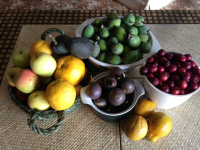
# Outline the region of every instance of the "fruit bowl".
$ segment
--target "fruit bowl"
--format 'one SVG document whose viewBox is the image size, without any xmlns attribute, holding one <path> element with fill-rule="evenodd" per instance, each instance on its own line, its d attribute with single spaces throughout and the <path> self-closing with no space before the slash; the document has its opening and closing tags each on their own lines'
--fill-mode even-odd
<svg viewBox="0 0 200 150">
<path fill-rule="evenodd" d="M 161 47 L 159 43 L 156 38 L 150 30 L 148 34 L 149 36 L 150 43 L 152 46 L 150 52 L 146 54 L 145 55 L 142 59 L 133 63 L 128 64 L 114 65 L 108 63 L 102 62 L 98 60 L 93 57 L 89 57 L 88 59 L 97 67 L 102 70 L 107 71 L 105 70 L 110 70 L 115 67 L 119 67 L 120 68 L 125 72 L 131 69 L 132 69 L 137 66 L 143 65 L 145 61 L 146 61 L 148 57 L 157 52 Z M 93 18 L 91 19 L 85 20 L 76 30 L 76 36 L 78 37 L 82 37 L 82 32 L 85 26 L 86 26 L 94 22 L 97 18 Z M 103 19 L 106 17 L 99 17 L 99 19 Z M 121 18 L 123 17 L 118 17 Z"/>
<path fill-rule="evenodd" d="M 93 109 L 95 114 L 101 119 L 106 121 L 113 122 L 118 121 L 122 119 L 127 115 L 129 114 L 136 104 L 140 96 L 145 94 L 144 88 L 143 87 L 139 80 L 135 79 L 131 79 L 134 81 L 135 85 L 135 89 L 133 93 L 129 95 L 130 104 L 129 105 L 126 109 L 119 112 L 113 112 L 115 113 L 108 112 L 101 110 L 97 107 L 94 104 L 91 98 L 89 97 L 88 96 L 86 92 L 88 86 L 82 88 L 80 93 L 81 99 L 84 105 L 85 104 L 90 105 Z M 97 75 L 93 78 L 95 82 L 108 76 L 109 76 L 110 72 L 111 71 L 105 71 L 107 72 L 103 72 Z"/>
<path fill-rule="evenodd" d="M 167 93 L 154 86 L 147 77 L 146 75 L 142 75 L 143 79 L 142 80 L 143 85 L 145 89 L 145 91 L 149 98 L 154 102 L 156 107 L 162 109 L 170 109 L 176 107 L 180 105 L 189 99 L 189 98 L 200 90 L 200 86 L 195 90 L 191 92 L 185 93 L 182 95 L 176 95 L 169 93 Z M 178 53 L 173 52 L 169 52 L 171 53 L 176 54 Z M 189 83 L 187 83 L 188 85 L 189 87 Z M 178 81 L 174 82 L 177 83 Z M 184 80 L 182 79 L 181 79 L 179 80 Z M 166 82 L 163 83 L 166 84 Z M 145 64 L 144 67 L 146 64 L 145 62 Z M 182 75 L 181 73 L 180 75 Z M 199 69 L 199 66 L 198 67 Z"/>
</svg>

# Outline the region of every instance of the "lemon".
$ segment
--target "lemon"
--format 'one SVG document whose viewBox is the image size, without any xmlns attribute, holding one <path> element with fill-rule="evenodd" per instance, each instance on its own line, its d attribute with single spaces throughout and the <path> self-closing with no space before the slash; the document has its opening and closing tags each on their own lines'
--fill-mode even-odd
<svg viewBox="0 0 200 150">
<path fill-rule="evenodd" d="M 58 79 L 52 82 L 47 86 L 46 93 L 46 97 L 48 102 L 52 108 L 59 111 L 64 110 L 69 108 L 74 104 L 76 97 L 76 91 L 74 86 L 69 82 L 63 79 Z"/>
</svg>

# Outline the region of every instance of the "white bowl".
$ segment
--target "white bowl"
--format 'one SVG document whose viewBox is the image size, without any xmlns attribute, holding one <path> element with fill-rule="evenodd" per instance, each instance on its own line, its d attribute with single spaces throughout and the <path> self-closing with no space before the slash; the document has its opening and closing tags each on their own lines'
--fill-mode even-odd
<svg viewBox="0 0 200 150">
<path fill-rule="evenodd" d="M 190 97 L 196 93 L 200 90 L 200 86 L 194 91 L 188 94 L 182 95 L 175 95 L 166 93 L 162 91 L 156 87 L 152 85 L 145 75 L 140 75 L 143 77 L 142 82 L 145 89 L 145 91 L 147 95 L 154 103 L 157 108 L 164 109 L 168 109 L 176 107 L 180 105 L 190 98 Z M 171 52 L 174 53 L 176 52 Z"/>
<path fill-rule="evenodd" d="M 143 65 L 146 61 L 148 57 L 155 53 L 159 50 L 161 49 L 161 47 L 159 43 L 151 31 L 149 31 L 150 40 L 150 44 L 152 45 L 151 51 L 142 59 L 136 62 L 129 64 L 118 65 L 114 65 L 106 63 L 99 61 L 96 59 L 92 57 L 89 57 L 89 60 L 97 67 L 102 70 L 110 70 L 114 67 L 118 67 L 122 69 L 125 72 L 129 70 L 130 69 L 132 69 L 137 66 Z M 85 26 L 89 25 L 90 24 L 96 20 L 94 19 L 98 19 L 96 18 L 91 18 L 93 19 L 89 19 L 83 22 L 76 30 L 76 35 L 77 37 L 81 37 L 82 36 L 82 32 Z M 101 18 L 106 18 L 104 17 L 98 17 Z"/>
</svg>

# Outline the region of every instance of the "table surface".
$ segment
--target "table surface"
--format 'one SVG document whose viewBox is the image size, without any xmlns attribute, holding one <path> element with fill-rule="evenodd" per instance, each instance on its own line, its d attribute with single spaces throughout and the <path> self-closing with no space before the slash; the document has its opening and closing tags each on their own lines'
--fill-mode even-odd
<svg viewBox="0 0 200 150">
<path fill-rule="evenodd" d="M 20 31 L 23 24 L 24 25 L 28 25 L 37 24 L 41 25 L 43 24 L 50 25 L 55 24 L 60 25 L 64 25 L 81 24 L 85 20 L 91 18 L 97 17 L 106 16 L 109 11 L 102 10 L 92 11 L 94 10 L 89 11 L 75 10 L 23 10 L 10 10 L 8 11 L 0 10 L 0 84 L 1 84 L 3 76 L 14 47 Z M 145 19 L 145 24 L 200 24 L 200 11 L 198 10 L 195 11 L 191 10 L 186 11 L 182 10 L 162 10 L 152 11 L 148 10 L 148 11 L 143 10 L 139 11 L 127 10 L 116 10 L 119 15 L 122 16 L 128 13 L 131 13 L 135 15 L 142 15 Z"/>
<path fill-rule="evenodd" d="M 123 122 L 117 123 L 107 123 L 99 119 L 95 115 L 91 115 L 91 110 L 89 107 L 85 106 L 75 112 L 77 114 L 70 114 L 64 126 L 61 130 L 65 131 L 56 133 L 55 136 L 49 136 L 45 138 L 32 132 L 27 128 L 26 119 L 27 116 L 17 107 L 12 103 L 5 101 L 9 99 L 8 90 L 3 88 L 7 85 L 3 77 L 9 61 L 18 38 L 23 25 L 51 25 L 49 26 L 38 26 L 38 29 L 44 30 L 45 29 L 55 25 L 66 30 L 66 26 L 58 26 L 61 25 L 77 25 L 90 18 L 104 16 L 109 12 L 107 11 L 21 11 L 15 10 L 13 11 L 0 11 L 0 80 L 2 83 L 0 96 L 0 115 L 2 112 L 1 120 L 3 120 L 0 127 L 0 133 L 6 136 L 0 140 L 0 145 L 6 146 L 8 148 L 15 147 L 14 144 L 18 144 L 21 140 L 21 148 L 27 148 L 22 144 L 26 145 L 25 142 L 31 141 L 35 138 L 42 141 L 38 141 L 41 145 L 43 140 L 47 142 L 47 140 L 50 145 L 45 144 L 40 147 L 41 146 L 31 145 L 37 148 L 46 147 L 53 148 L 57 148 L 66 141 L 71 147 L 71 149 L 78 148 L 86 149 L 95 145 L 97 149 L 101 147 L 97 142 L 97 138 L 104 147 L 104 149 L 108 148 L 113 149 L 132 149 L 134 146 L 140 148 L 147 149 L 150 144 L 149 140 L 143 140 L 142 143 L 146 146 L 141 145 L 141 141 L 135 142 L 135 143 L 128 140 L 123 131 Z M 161 45 L 165 45 L 167 49 L 173 49 L 175 46 L 179 52 L 183 51 L 188 52 L 190 45 L 183 43 L 177 46 L 176 42 L 187 41 L 184 37 L 188 37 L 183 32 L 191 34 L 188 36 L 193 36 L 193 32 L 199 34 L 200 11 L 116 11 L 122 16 L 128 13 L 132 13 L 135 15 L 141 15 L 145 17 L 145 23 L 150 25 L 156 37 L 161 37 L 159 41 Z M 200 127 L 198 120 L 200 103 L 197 101 L 200 93 L 194 95 L 192 99 L 186 103 L 182 104 L 182 106 L 175 109 L 163 111 L 167 113 L 174 120 L 173 133 L 166 138 L 169 140 L 159 142 L 154 145 L 158 149 L 162 148 L 162 143 L 164 142 L 163 146 L 169 145 L 172 148 L 177 148 L 177 149 L 185 147 L 187 148 L 198 149 L 200 146 L 198 142 L 200 139 L 199 132 L 196 128 Z M 194 59 L 200 63 L 199 52 L 197 52 L 198 43 L 195 49 L 193 48 L 191 52 L 194 57 Z M 192 45 L 199 41 L 198 35 L 194 35 Z M 70 135 L 74 138 L 72 139 L 60 139 L 59 137 L 64 135 L 66 138 Z M 182 37 L 175 37 L 176 35 L 173 31 L 181 32 Z M 23 39 L 23 35 L 27 38 L 32 35 L 26 35 L 23 30 L 20 39 Z M 15 134 L 19 136 L 19 142 L 11 136 Z M 35 26 L 25 27 L 31 30 L 35 30 Z M 22 125 L 18 125 L 18 119 L 22 119 Z M 72 125 L 75 129 L 74 132 L 68 127 Z M 90 132 L 89 126 L 97 133 Z M 5 140 L 10 140 L 11 144 L 10 145 L 6 145 L 7 141 Z M 9 129 L 13 129 L 13 126 L 17 126 L 15 130 L 9 131 Z M 70 29 L 74 29 L 78 26 L 71 26 Z M 165 34 L 167 38 L 166 39 L 160 34 Z M 75 133 L 81 134 L 79 136 L 73 134 Z M 192 138 L 190 139 L 184 138 L 186 136 Z M 172 141 L 176 141 L 176 143 L 169 143 Z M 5 128 L 7 123 L 9 128 Z M 102 129 L 102 134 L 98 129 Z M 188 24 L 183 27 L 182 24 Z M 90 133 L 83 134 L 88 131 Z M 175 139 L 179 136 L 179 140 Z M 165 40 L 169 42 L 166 44 Z M 182 50 L 183 47 L 187 49 Z M 180 135 L 182 131 L 184 134 Z M 164 26 L 157 24 L 163 24 Z M 20 130 L 24 130 L 21 133 Z M 73 140 L 79 140 L 78 142 Z M 84 143 L 84 139 L 87 144 Z M 79 127 L 77 124 L 78 121 Z"/>
</svg>

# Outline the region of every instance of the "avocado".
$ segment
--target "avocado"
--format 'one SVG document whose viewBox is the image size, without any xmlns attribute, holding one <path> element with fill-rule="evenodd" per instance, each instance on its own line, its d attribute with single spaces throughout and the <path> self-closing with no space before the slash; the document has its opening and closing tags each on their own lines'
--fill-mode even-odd
<svg viewBox="0 0 200 150">
<path fill-rule="evenodd" d="M 53 54 L 58 55 L 66 55 L 70 53 L 67 47 L 68 42 L 71 38 L 70 36 L 66 35 L 60 35 L 56 37 L 55 40 L 54 42 L 54 39 L 51 43 L 51 47 L 53 52 Z"/>
<path fill-rule="evenodd" d="M 93 45 L 90 41 L 90 40 L 84 37 L 76 37 L 71 39 L 70 39 L 68 44 L 67 47 L 73 56 L 74 55 L 76 57 L 78 57 L 80 59 L 86 59 L 93 55 L 94 51 L 94 49 Z"/>
</svg>

